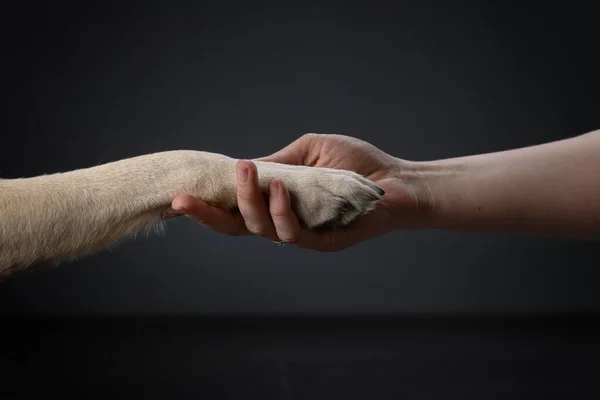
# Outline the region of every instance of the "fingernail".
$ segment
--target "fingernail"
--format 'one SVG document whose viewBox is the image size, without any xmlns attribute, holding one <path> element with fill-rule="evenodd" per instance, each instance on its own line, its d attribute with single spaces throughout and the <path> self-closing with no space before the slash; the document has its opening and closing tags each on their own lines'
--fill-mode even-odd
<svg viewBox="0 0 600 400">
<path fill-rule="evenodd" d="M 171 208 L 174 210 L 178 212 L 182 212 L 184 213 L 188 211 L 185 206 L 179 205 L 174 205 L 172 204 Z"/>
<path fill-rule="evenodd" d="M 276 181 L 270 181 L 270 185 L 269 192 L 272 198 L 275 198 L 279 196 L 281 188 L 279 183 Z"/>
<path fill-rule="evenodd" d="M 237 179 L 242 183 L 246 183 L 248 179 L 248 172 L 249 174 L 248 168 L 238 165 L 237 170 Z"/>
</svg>

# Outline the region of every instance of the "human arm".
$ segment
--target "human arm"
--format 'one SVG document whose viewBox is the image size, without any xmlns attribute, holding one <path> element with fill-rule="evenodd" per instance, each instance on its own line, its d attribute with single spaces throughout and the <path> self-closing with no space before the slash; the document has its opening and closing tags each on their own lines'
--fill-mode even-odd
<svg viewBox="0 0 600 400">
<path fill-rule="evenodd" d="M 422 222 L 424 227 L 444 229 L 501 231 L 525 234 L 579 238 L 597 238 L 600 234 L 600 130 L 559 141 L 512 150 L 415 164 L 414 168 L 424 190 L 428 191 L 432 202 L 431 211 Z"/>
</svg>

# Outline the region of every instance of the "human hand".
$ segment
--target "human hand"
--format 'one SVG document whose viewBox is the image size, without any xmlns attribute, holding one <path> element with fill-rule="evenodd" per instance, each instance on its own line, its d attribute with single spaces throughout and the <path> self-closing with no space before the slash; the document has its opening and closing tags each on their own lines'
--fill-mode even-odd
<svg viewBox="0 0 600 400">
<path fill-rule="evenodd" d="M 259 188 L 256 166 L 251 160 L 238 160 L 238 171 L 237 192 L 239 213 L 228 212 L 209 205 L 189 195 L 179 196 L 173 200 L 172 207 L 207 227 L 229 235 L 259 235 L 274 241 L 282 241 L 295 244 L 299 247 L 325 251 L 337 251 L 401 227 L 408 228 L 415 226 L 421 210 L 428 207 L 427 191 L 418 185 L 418 178 L 411 167 L 413 163 L 393 157 L 364 141 L 347 136 L 323 134 L 307 134 L 274 154 L 256 160 L 276 163 L 348 170 L 353 171 L 371 180 L 386 191 L 374 210 L 347 226 L 335 229 L 314 231 L 302 228 L 291 208 L 289 193 L 280 181 L 272 180 L 269 186 L 268 203 Z M 245 174 L 247 179 L 239 179 Z"/>
</svg>

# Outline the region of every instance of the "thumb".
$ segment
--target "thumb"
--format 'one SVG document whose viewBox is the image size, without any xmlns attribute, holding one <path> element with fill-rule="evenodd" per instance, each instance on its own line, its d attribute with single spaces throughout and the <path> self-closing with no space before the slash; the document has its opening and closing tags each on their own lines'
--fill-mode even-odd
<svg viewBox="0 0 600 400">
<path fill-rule="evenodd" d="M 304 165 L 304 161 L 305 157 L 306 147 L 300 138 L 280 150 L 268 156 L 264 157 L 253 159 L 257 161 L 274 162 L 283 164 L 296 165 Z"/>
<path fill-rule="evenodd" d="M 253 161 L 273 162 L 276 163 L 292 165 L 302 165 L 302 160 L 300 156 L 291 151 L 286 148 L 278 151 L 270 155 L 258 158 L 253 159 Z"/>
</svg>

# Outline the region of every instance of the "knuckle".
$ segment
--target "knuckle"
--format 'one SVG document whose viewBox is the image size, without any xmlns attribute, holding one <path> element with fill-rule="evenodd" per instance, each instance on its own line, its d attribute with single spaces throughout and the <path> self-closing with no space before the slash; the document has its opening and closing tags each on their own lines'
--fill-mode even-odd
<svg viewBox="0 0 600 400">
<path fill-rule="evenodd" d="M 265 236 L 267 232 L 266 233 L 266 229 L 258 225 L 250 224 L 247 223 L 246 226 L 247 230 L 253 234 L 259 236 Z"/>
<path fill-rule="evenodd" d="M 280 240 L 284 241 L 286 243 L 291 244 L 295 244 L 299 242 L 299 237 L 295 235 L 281 235 L 280 238 Z"/>
<path fill-rule="evenodd" d="M 301 136 L 299 140 L 303 142 L 310 142 L 316 139 L 321 136 L 323 135 L 318 133 L 314 133 L 310 132 L 312 133 L 306 133 Z"/>
<path fill-rule="evenodd" d="M 239 203 L 239 199 L 240 201 L 248 203 L 252 203 L 258 200 L 258 198 L 254 192 L 254 191 L 250 189 L 251 190 L 239 190 L 237 194 L 238 200 Z"/>
<path fill-rule="evenodd" d="M 290 212 L 288 208 L 287 207 L 281 206 L 272 205 L 271 208 L 270 212 L 272 216 L 272 217 L 281 218 L 285 218 L 290 216 Z"/>
</svg>

